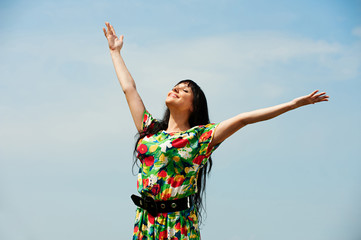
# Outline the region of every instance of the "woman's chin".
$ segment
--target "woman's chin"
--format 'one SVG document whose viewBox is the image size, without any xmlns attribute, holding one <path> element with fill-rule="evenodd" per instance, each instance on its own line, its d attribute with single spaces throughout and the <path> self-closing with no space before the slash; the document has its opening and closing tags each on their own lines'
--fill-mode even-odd
<svg viewBox="0 0 361 240">
<path fill-rule="evenodd" d="M 174 105 L 175 103 L 174 99 L 175 100 L 176 99 L 168 97 L 165 102 L 168 107 L 170 106 L 168 105 Z"/>
</svg>

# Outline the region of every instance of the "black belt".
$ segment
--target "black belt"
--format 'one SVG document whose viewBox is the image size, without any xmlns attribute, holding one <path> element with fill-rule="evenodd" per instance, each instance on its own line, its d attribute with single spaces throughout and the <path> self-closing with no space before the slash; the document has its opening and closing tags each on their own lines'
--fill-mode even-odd
<svg viewBox="0 0 361 240">
<path fill-rule="evenodd" d="M 183 198 L 173 200 L 161 201 L 155 201 L 152 197 L 146 196 L 144 196 L 140 197 L 133 194 L 131 198 L 135 205 L 148 211 L 152 216 L 156 217 L 159 213 L 163 213 L 180 211 L 185 210 L 191 208 L 192 204 L 192 200 L 191 196 L 190 196 Z"/>
</svg>

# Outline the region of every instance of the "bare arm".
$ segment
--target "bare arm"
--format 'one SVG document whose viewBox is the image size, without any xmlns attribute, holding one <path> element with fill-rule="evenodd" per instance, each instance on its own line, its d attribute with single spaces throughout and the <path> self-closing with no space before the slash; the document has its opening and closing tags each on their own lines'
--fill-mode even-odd
<svg viewBox="0 0 361 240">
<path fill-rule="evenodd" d="M 246 125 L 254 123 L 271 119 L 296 108 L 310 104 L 313 104 L 317 102 L 328 101 L 329 96 L 325 95 L 326 93 L 324 92 L 316 94 L 319 91 L 317 90 L 310 94 L 302 97 L 297 98 L 289 102 L 266 108 L 256 110 L 249 112 L 242 113 L 236 116 L 226 120 L 220 123 L 215 132 L 214 137 L 211 143 L 211 147 L 223 141 L 240 129 Z"/>
<path fill-rule="evenodd" d="M 118 38 L 115 33 L 113 26 L 106 22 L 107 30 L 103 28 L 104 33 L 108 41 L 111 56 L 118 80 L 126 97 L 131 114 L 136 127 L 139 132 L 142 130 L 142 120 L 145 107 L 141 98 L 137 91 L 135 82 L 128 70 L 122 57 L 120 51 L 123 45 L 124 36 L 122 35 Z"/>
</svg>

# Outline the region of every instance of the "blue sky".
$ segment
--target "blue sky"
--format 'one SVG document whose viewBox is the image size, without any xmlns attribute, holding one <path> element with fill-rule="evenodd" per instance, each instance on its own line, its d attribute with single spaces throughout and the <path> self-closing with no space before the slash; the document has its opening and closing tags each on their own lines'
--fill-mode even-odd
<svg viewBox="0 0 361 240">
<path fill-rule="evenodd" d="M 214 165 L 207 187 L 207 218 L 201 231 L 202 239 L 261 240 L 355 240 L 361 237 L 360 175 L 361 109 L 361 1 L 354 1 L 111 1 L 1 1 L 0 7 L 0 238 L 8 240 L 28 240 L 131 239 L 135 208 L 129 196 L 136 192 L 136 179 L 131 170 L 135 130 L 122 91 L 117 81 L 102 29 L 105 21 L 112 22 L 117 33 L 125 35 L 123 55 L 147 108 L 155 117 L 161 117 L 167 91 L 181 79 L 190 78 L 198 82 L 207 95 L 211 120 L 217 123 L 239 113 L 282 103 L 319 89 L 328 93 L 330 101 L 294 110 L 275 119 L 247 126 L 224 142 L 213 155 Z"/>
</svg>

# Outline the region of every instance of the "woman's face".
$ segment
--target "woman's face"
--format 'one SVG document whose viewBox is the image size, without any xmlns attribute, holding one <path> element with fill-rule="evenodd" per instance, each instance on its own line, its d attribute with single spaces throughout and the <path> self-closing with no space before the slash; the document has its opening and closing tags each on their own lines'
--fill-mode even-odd
<svg viewBox="0 0 361 240">
<path fill-rule="evenodd" d="M 170 91 L 169 90 L 166 100 L 166 104 L 170 110 L 172 108 L 179 110 L 177 111 L 187 111 L 192 112 L 193 110 L 193 93 L 191 87 L 188 86 L 188 83 L 181 83 L 177 85 Z"/>
</svg>

